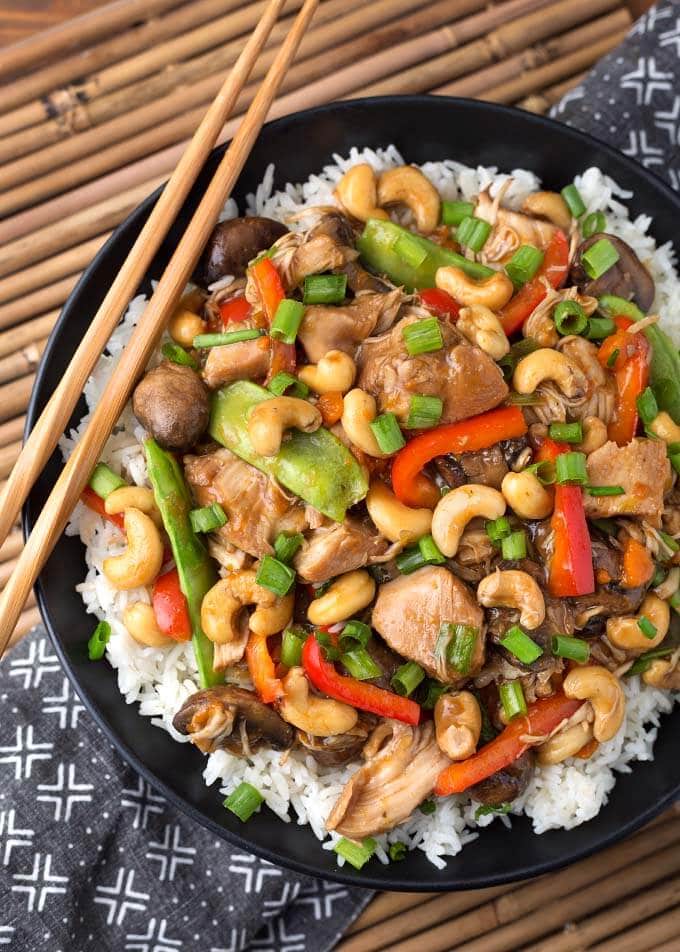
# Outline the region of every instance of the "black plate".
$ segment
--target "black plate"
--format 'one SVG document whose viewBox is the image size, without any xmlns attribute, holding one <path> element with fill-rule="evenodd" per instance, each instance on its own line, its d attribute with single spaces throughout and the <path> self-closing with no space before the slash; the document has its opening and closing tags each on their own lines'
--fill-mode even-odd
<svg viewBox="0 0 680 952">
<path fill-rule="evenodd" d="M 673 801 L 680 791 L 680 764 L 674 738 L 680 734 L 680 708 L 662 722 L 653 763 L 636 764 L 632 774 L 620 776 L 609 802 L 596 819 L 573 830 L 534 836 L 527 819 L 513 819 L 512 832 L 496 823 L 438 872 L 418 850 L 401 863 L 384 866 L 373 860 L 361 873 L 336 867 L 334 854 L 324 851 L 308 828 L 285 824 L 265 808 L 245 826 L 223 809 L 217 787 L 206 788 L 200 775 L 205 761 L 196 749 L 178 745 L 124 702 L 117 689 L 115 672 L 105 663 L 89 663 L 84 646 L 94 626 L 74 588 L 85 574 L 82 545 L 78 539 L 62 537 L 36 586 L 40 609 L 59 657 L 82 699 L 122 756 L 175 805 L 218 835 L 279 865 L 353 884 L 392 890 L 448 890 L 481 887 L 536 875 L 564 865 L 593 852 L 632 832 Z M 407 161 L 421 162 L 452 157 L 469 164 L 496 165 L 501 169 L 528 168 L 537 173 L 546 187 L 558 189 L 590 165 L 597 165 L 635 195 L 629 203 L 633 215 L 644 212 L 655 216 L 653 233 L 659 243 L 675 239 L 680 212 L 679 197 L 652 174 L 601 142 L 544 118 L 496 105 L 441 97 L 396 97 L 371 99 L 324 106 L 273 122 L 264 128 L 234 193 L 241 209 L 245 193 L 254 191 L 270 162 L 276 162 L 276 185 L 304 179 L 330 161 L 333 153 L 347 154 L 352 145 L 375 147 L 395 143 Z M 158 191 L 133 212 L 102 248 L 73 291 L 52 334 L 40 368 L 27 419 L 29 429 L 66 368 L 69 359 L 157 198 Z M 210 161 L 148 274 L 157 277 L 223 151 L 219 149 Z M 53 456 L 26 504 L 25 525 L 30 529 L 59 471 L 59 459 Z M 86 411 L 82 400 L 72 424 Z"/>
</svg>

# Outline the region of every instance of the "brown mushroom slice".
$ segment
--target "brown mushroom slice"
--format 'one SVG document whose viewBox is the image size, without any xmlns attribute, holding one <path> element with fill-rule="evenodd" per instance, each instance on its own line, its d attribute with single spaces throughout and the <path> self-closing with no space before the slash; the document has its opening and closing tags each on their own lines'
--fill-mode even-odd
<svg viewBox="0 0 680 952">
<path fill-rule="evenodd" d="M 383 744 L 350 779 L 336 802 L 326 823 L 327 829 L 356 840 L 389 831 L 408 818 L 415 808 L 432 793 L 438 774 L 449 765 L 451 760 L 437 746 L 432 722 L 413 727 L 391 719 L 376 728 L 383 738 Z"/>
<path fill-rule="evenodd" d="M 253 692 L 230 685 L 222 685 L 217 687 L 199 691 L 190 696 L 174 717 L 173 726 L 177 731 L 190 737 L 191 742 L 206 754 L 222 748 L 238 755 L 247 755 L 262 746 L 268 746 L 276 750 L 287 750 L 294 744 L 295 732 L 272 708 L 262 703 Z"/>
<path fill-rule="evenodd" d="M 287 232 L 286 227 L 277 221 L 262 217 L 242 217 L 218 223 L 210 236 L 194 273 L 195 281 L 203 287 L 207 287 L 228 275 L 239 277 L 243 276 L 249 262 L 261 252 L 268 249 Z"/>
<path fill-rule="evenodd" d="M 651 308 L 655 295 L 655 284 L 649 272 L 629 245 L 621 239 L 605 233 L 598 233 L 583 241 L 577 248 L 570 270 L 570 282 L 576 284 L 582 293 L 598 298 L 605 294 L 612 294 L 625 299 L 632 299 L 645 313 Z M 586 272 L 582 262 L 583 253 L 600 239 L 605 239 L 611 243 L 619 254 L 618 261 L 597 279 L 591 279 Z"/>
<path fill-rule="evenodd" d="M 339 735 L 323 737 L 315 736 L 302 731 L 297 731 L 297 739 L 300 744 L 321 766 L 330 767 L 343 766 L 358 759 L 361 752 L 375 723 L 375 719 L 370 715 L 364 715 L 351 730 Z"/>
<path fill-rule="evenodd" d="M 207 390 L 200 378 L 190 367 L 164 361 L 145 375 L 135 389 L 132 403 L 134 415 L 155 440 L 164 448 L 170 450 L 187 450 L 197 443 L 207 428 L 209 417 L 209 403 Z"/>
<path fill-rule="evenodd" d="M 496 806 L 511 802 L 525 792 L 533 775 L 535 762 L 533 751 L 528 750 L 509 765 L 470 788 L 469 793 L 473 799 L 485 805 Z"/>
</svg>

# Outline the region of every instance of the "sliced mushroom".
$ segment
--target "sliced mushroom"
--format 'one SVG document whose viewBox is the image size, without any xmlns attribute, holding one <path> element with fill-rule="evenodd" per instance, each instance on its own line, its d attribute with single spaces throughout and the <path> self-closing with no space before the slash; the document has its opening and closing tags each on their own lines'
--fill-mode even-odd
<svg viewBox="0 0 680 952">
<path fill-rule="evenodd" d="M 528 750 L 508 766 L 498 771 L 472 787 L 469 792 L 473 799 L 485 805 L 496 806 L 512 801 L 524 793 L 532 777 L 534 770 L 534 753 Z"/>
<path fill-rule="evenodd" d="M 173 718 L 173 727 L 181 733 L 187 735 L 196 746 L 206 754 L 222 748 L 234 754 L 247 756 L 264 744 L 276 750 L 286 750 L 292 746 L 295 738 L 295 731 L 272 708 L 264 704 L 250 691 L 229 685 L 222 686 L 196 692 L 184 704 Z"/>
<path fill-rule="evenodd" d="M 288 231 L 280 222 L 262 217 L 242 217 L 219 223 L 212 232 L 195 271 L 195 280 L 200 286 L 207 287 L 228 275 L 240 277 L 244 274 L 248 264 L 259 253 L 269 248 Z"/>
<path fill-rule="evenodd" d="M 314 736 L 301 731 L 296 732 L 299 744 L 322 766 L 331 767 L 343 766 L 357 760 L 364 746 L 375 723 L 375 719 L 370 715 L 364 715 L 351 730 L 339 735 L 323 737 Z"/>
<path fill-rule="evenodd" d="M 655 294 L 654 282 L 648 270 L 641 262 L 633 249 L 621 239 L 605 233 L 598 233 L 583 241 L 578 247 L 570 270 L 570 281 L 578 285 L 581 292 L 594 297 L 599 297 L 606 293 L 615 295 L 625 299 L 632 299 L 645 313 L 652 305 Z M 597 279 L 592 279 L 587 275 L 582 261 L 583 253 L 600 239 L 606 239 L 614 246 L 619 255 L 618 261 Z"/>
</svg>

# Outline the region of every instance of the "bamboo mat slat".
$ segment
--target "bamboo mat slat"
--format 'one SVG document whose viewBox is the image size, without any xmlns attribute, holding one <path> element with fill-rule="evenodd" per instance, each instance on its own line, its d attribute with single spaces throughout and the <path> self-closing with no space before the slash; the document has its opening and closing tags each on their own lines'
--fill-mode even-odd
<svg viewBox="0 0 680 952">
<path fill-rule="evenodd" d="M 35 368 L 61 308 L 78 277 L 114 229 L 137 204 L 169 175 L 190 135 L 263 6 L 264 0 L 119 0 L 0 52 L 0 188 L 0 487 L 18 453 Z M 277 116 L 330 100 L 385 93 L 425 92 L 468 96 L 517 105 L 542 114 L 583 78 L 596 60 L 617 45 L 631 24 L 630 4 L 616 0 L 381 0 L 324 0 L 271 114 Z M 490 952 L 594 950 L 601 952 L 677 952 L 680 917 L 680 811 L 674 809 L 629 840 L 563 871 L 526 883 L 445 895 L 378 894 L 338 945 L 339 952 Z M 236 107 L 242 114 L 302 0 L 289 0 L 283 22 L 275 27 L 266 50 Z M 8 579 L 23 543 L 17 527 L 0 550 L 0 590 Z M 12 639 L 16 642 L 40 621 L 33 597 L 29 598 Z M 223 142 L 235 127 L 233 121 L 224 128 Z"/>
</svg>

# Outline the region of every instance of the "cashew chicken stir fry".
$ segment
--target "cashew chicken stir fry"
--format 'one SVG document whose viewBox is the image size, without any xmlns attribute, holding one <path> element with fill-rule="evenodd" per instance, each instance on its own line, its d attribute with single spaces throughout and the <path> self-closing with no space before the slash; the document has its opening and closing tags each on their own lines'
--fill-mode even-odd
<svg viewBox="0 0 680 952">
<path fill-rule="evenodd" d="M 503 809 L 525 790 L 536 767 L 590 756 L 621 729 L 625 716 L 624 680 L 634 674 L 663 691 L 680 690 L 680 642 L 670 621 L 680 606 L 680 379 L 667 371 L 679 358 L 651 312 L 656 289 L 646 266 L 620 238 L 611 236 L 603 213 L 587 215 L 576 187 L 533 193 L 520 208 L 505 207 L 502 195 L 480 194 L 474 202 L 444 201 L 418 167 L 404 166 L 376 175 L 369 165 L 356 165 L 336 185 L 337 206 L 309 210 L 304 231 L 252 216 L 218 224 L 171 324 L 163 360 L 137 384 L 132 409 L 150 435 L 145 445 L 150 488 L 129 487 L 102 463 L 93 474 L 88 501 L 123 531 L 127 545 L 105 560 L 102 571 L 117 590 L 148 588 L 149 599 L 128 604 L 124 621 L 133 639 L 153 649 L 192 638 L 202 686 L 177 712 L 173 725 L 205 753 L 220 749 L 248 758 L 260 747 L 312 756 L 323 766 L 357 765 L 328 819 L 328 828 L 357 842 L 397 826 L 429 797 L 465 793 L 490 811 Z"/>
</svg>

